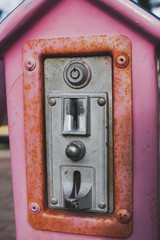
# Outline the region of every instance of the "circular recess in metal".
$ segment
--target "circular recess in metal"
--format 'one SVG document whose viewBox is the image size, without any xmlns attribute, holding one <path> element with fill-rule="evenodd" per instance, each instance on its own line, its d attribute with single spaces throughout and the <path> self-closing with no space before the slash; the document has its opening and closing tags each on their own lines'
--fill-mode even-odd
<svg viewBox="0 0 160 240">
<path fill-rule="evenodd" d="M 80 160 L 84 157 L 86 152 L 86 148 L 84 144 L 80 141 L 76 140 L 78 141 L 73 141 L 68 144 L 66 148 L 66 151 L 65 152 L 67 157 L 71 159 L 71 160 L 76 162 Z"/>
<path fill-rule="evenodd" d="M 79 61 L 74 61 L 76 62 L 71 62 L 65 67 L 64 72 L 64 79 L 67 84 L 68 85 L 73 88 L 75 88 L 77 89 L 85 87 L 89 82 L 91 78 L 91 72 L 90 68 L 87 64 L 83 62 L 83 63 Z"/>
</svg>

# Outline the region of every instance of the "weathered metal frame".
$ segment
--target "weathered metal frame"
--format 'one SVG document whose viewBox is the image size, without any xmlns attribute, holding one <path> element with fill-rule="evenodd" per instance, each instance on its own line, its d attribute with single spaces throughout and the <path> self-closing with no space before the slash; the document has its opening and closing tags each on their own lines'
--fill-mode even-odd
<svg viewBox="0 0 160 240">
<path fill-rule="evenodd" d="M 63 209 L 64 207 L 63 196 L 69 196 L 69 192 L 65 193 L 65 189 L 63 189 L 64 186 L 58 178 L 56 178 L 58 170 L 66 167 L 75 168 L 83 174 L 83 179 L 81 176 L 81 185 L 82 183 L 82 178 L 85 185 L 90 182 L 92 189 L 91 197 L 92 203 L 92 209 L 86 209 L 85 212 L 94 212 L 105 213 L 110 211 L 109 207 L 108 194 L 109 190 L 108 177 L 108 148 L 109 144 L 108 133 L 107 129 L 110 129 L 107 122 L 108 108 L 108 93 L 69 93 L 60 93 L 52 92 L 48 93 L 45 89 L 47 98 L 52 98 L 56 99 L 56 105 L 59 110 L 55 110 L 46 100 L 46 121 L 49 123 L 46 129 L 46 142 L 48 141 L 46 148 L 47 155 L 48 189 L 48 206 L 52 209 Z M 58 139 L 58 145 L 53 141 L 47 139 L 57 139 L 62 132 L 58 130 L 57 121 L 59 121 L 59 125 L 62 130 L 64 124 L 60 120 L 60 111 L 63 115 L 63 102 L 58 103 L 58 99 L 63 98 L 63 99 L 68 98 L 82 98 L 83 96 L 88 102 L 88 106 L 90 112 L 92 116 L 89 125 L 92 122 L 90 140 L 87 137 L 77 138 L 82 141 L 86 147 L 87 151 L 87 159 L 83 158 L 82 162 L 79 161 L 78 165 L 67 159 L 58 152 L 58 155 L 53 156 L 52 152 L 55 147 L 56 149 L 61 141 L 61 152 L 65 154 L 65 148 L 70 142 L 70 140 L 74 140 L 73 135 L 69 141 L 64 143 L 64 136 Z M 98 136 L 102 139 L 98 141 L 102 148 L 98 149 L 97 150 L 99 158 L 99 160 L 91 154 L 95 146 L 94 145 L 93 139 L 95 139 L 97 145 L 97 138 L 93 137 L 93 136 L 96 131 L 96 127 L 98 131 Z M 105 99 L 107 105 L 103 108 L 98 106 L 97 101 L 100 97 Z M 86 173 L 86 178 L 84 173 L 88 168 L 92 169 L 92 174 L 89 182 L 88 176 Z M 50 200 L 54 196 L 58 197 L 58 202 L 56 205 L 52 204 Z M 107 204 L 104 208 L 99 208 L 98 205 L 102 200 Z M 102 149 L 104 147 L 104 157 L 100 157 Z M 97 122 L 93 116 L 93 110 L 96 114 L 95 115 L 98 120 Z M 101 132 L 99 125 L 103 126 L 103 132 Z M 103 116 L 104 117 L 100 118 L 96 115 L 101 115 L 103 112 Z M 55 128 L 53 121 L 57 122 Z M 56 159 L 59 159 L 58 163 L 55 164 Z M 63 180 L 62 170 L 60 174 Z M 59 196 L 56 195 L 59 190 Z M 50 111 L 47 111 L 48 106 Z M 92 103 L 94 98 L 94 104 Z M 70 180 L 70 186 L 72 183 Z M 54 131 L 56 127 L 56 132 Z M 108 143 L 106 147 L 106 142 Z M 99 111 L 97 112 L 98 107 Z M 91 159 L 91 162 L 88 160 Z"/>
<path fill-rule="evenodd" d="M 132 231 L 132 220 L 124 224 L 117 220 L 117 215 L 120 209 L 127 209 L 132 215 L 132 112 L 131 79 L 131 46 L 130 41 L 125 35 L 111 35 L 107 36 L 97 36 L 73 38 L 46 39 L 42 40 L 30 40 L 24 45 L 23 52 L 23 60 L 25 64 L 27 59 L 32 59 L 36 64 L 35 68 L 30 72 L 24 67 L 23 71 L 24 77 L 24 110 L 25 142 L 26 170 L 27 178 L 27 189 L 28 205 L 34 201 L 39 204 L 41 211 L 37 214 L 31 213 L 28 206 L 28 217 L 31 226 L 37 229 L 73 233 L 113 237 L 119 237 L 124 238 L 130 235 Z M 61 210 L 51 210 L 47 207 L 46 190 L 46 168 L 45 163 L 46 159 L 45 154 L 45 133 L 44 114 L 43 71 L 43 61 L 46 56 L 78 56 L 101 55 L 112 55 L 113 61 L 113 100 L 114 122 L 114 210 L 113 214 L 78 213 Z M 119 56 L 125 56 L 127 62 L 124 66 L 120 66 L 118 62 Z M 110 178 L 113 179 L 112 164 L 112 158 L 110 161 Z"/>
</svg>

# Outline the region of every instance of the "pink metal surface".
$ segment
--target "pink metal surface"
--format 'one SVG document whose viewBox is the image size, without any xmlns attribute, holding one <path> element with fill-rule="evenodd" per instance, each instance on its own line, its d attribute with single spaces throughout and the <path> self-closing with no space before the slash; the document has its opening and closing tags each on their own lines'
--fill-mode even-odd
<svg viewBox="0 0 160 240">
<path fill-rule="evenodd" d="M 62 0 L 45 15 L 37 14 L 40 20 L 36 23 L 32 22 L 31 28 L 28 27 L 18 40 L 10 48 L 5 55 L 7 95 L 9 124 L 12 165 L 12 170 L 14 197 L 16 223 L 17 235 L 17 240 L 43 240 L 84 240 L 101 240 L 104 238 L 98 237 L 48 232 L 33 229 L 28 223 L 27 212 L 26 178 L 25 167 L 24 132 L 23 103 L 22 53 L 22 48 L 26 40 L 62 37 L 73 37 L 93 35 L 104 35 L 121 33 L 128 36 L 132 44 L 132 80 L 133 102 L 133 233 L 127 240 L 158 240 L 158 140 L 158 123 L 157 92 L 156 67 L 154 54 L 155 52 L 155 46 L 141 34 L 129 26 L 127 22 L 121 21 L 117 15 L 111 15 L 110 8 L 104 8 L 94 0 L 94 3 L 83 0 Z M 125 14 L 135 22 L 137 18 L 141 20 L 137 24 L 140 28 L 144 28 L 151 37 L 159 40 L 159 22 L 142 10 L 138 10 L 133 4 L 126 1 L 105 1 L 107 5 L 112 4 L 119 11 L 126 12 Z M 6 29 L 5 25 L 11 21 L 9 16 L 0 28 L 0 32 L 6 36 Z M 15 27 L 13 23 L 10 32 Z M 105 238 L 108 240 L 114 240 L 114 238 Z M 32 8 L 32 3 L 28 8 Z M 21 15 L 25 14 L 23 10 Z M 140 17 L 141 13 L 144 16 Z"/>
<path fill-rule="evenodd" d="M 114 1 L 106 0 L 93 0 L 95 1 L 87 0 L 82 0 L 91 2 L 96 5 L 100 5 L 104 9 L 112 11 L 112 14 L 119 16 L 122 20 L 128 21 L 129 25 L 138 30 L 139 29 L 142 33 L 147 35 L 152 41 L 155 40 L 158 44 L 160 37 L 160 21 L 153 16 L 149 14 L 138 6 L 132 2 L 128 0 L 118 0 Z M 56 0 L 50 3 L 46 0 L 40 0 L 36 1 L 30 0 L 25 0 L 11 15 L 6 18 L 6 20 L 1 23 L 0 28 L 0 46 L 1 50 L 3 50 L 4 43 L 6 47 L 6 43 L 14 34 L 14 38 L 21 35 L 21 33 L 28 24 L 32 25 L 32 22 L 39 18 L 44 14 L 44 9 L 47 10 L 50 5 L 55 5 L 60 2 L 64 2 L 64 0 Z M 36 13 L 41 12 L 41 15 Z M 3 51 L 1 51 L 1 55 L 2 53 Z"/>
<path fill-rule="evenodd" d="M 156 18 L 150 14 L 146 11 L 145 11 L 137 5 L 130 1 L 126 0 L 118 0 L 114 1 L 104 0 L 100 0 L 100 2 L 104 3 L 109 10 L 109 8 L 111 9 L 121 17 L 125 17 L 123 18 L 128 21 L 129 25 L 131 24 L 135 28 L 138 30 L 142 31 L 142 34 L 146 33 L 151 40 L 157 40 L 159 43 L 160 37 L 160 30 L 159 32 L 160 26 L 160 21 Z"/>
<path fill-rule="evenodd" d="M 6 92 L 5 85 L 5 72 L 4 65 L 3 61 L 0 60 L 0 127 L 3 124 L 6 116 L 6 97 L 5 90 Z"/>
</svg>

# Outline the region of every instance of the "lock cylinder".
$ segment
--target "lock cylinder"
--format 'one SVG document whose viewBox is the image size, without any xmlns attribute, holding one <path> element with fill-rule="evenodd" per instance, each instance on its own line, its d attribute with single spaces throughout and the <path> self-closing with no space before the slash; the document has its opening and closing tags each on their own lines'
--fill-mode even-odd
<svg viewBox="0 0 160 240">
<path fill-rule="evenodd" d="M 64 79 L 69 86 L 73 88 L 82 88 L 86 86 L 89 82 L 91 78 L 91 71 L 89 67 L 86 63 L 78 62 L 71 62 L 65 67 L 64 72 Z"/>
<path fill-rule="evenodd" d="M 80 160 L 84 157 L 86 152 L 86 148 L 84 144 L 80 141 L 73 141 L 71 142 L 70 142 L 66 148 L 66 151 L 65 152 L 68 158 L 72 159 L 71 160 L 76 162 Z"/>
</svg>

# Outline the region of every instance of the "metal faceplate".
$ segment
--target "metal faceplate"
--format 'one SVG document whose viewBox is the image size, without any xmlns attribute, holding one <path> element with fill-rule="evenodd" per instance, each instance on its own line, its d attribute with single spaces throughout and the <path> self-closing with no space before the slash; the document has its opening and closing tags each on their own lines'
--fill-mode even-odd
<svg viewBox="0 0 160 240">
<path fill-rule="evenodd" d="M 109 146 L 112 142 L 112 65 L 112 59 L 108 56 L 98 56 L 94 57 L 54 58 L 46 58 L 44 62 L 45 90 L 46 140 L 47 164 L 48 192 L 48 206 L 52 209 L 64 209 L 106 213 L 111 209 L 109 199 L 112 199 L 112 193 L 109 186 L 109 156 L 110 158 Z"/>
</svg>

